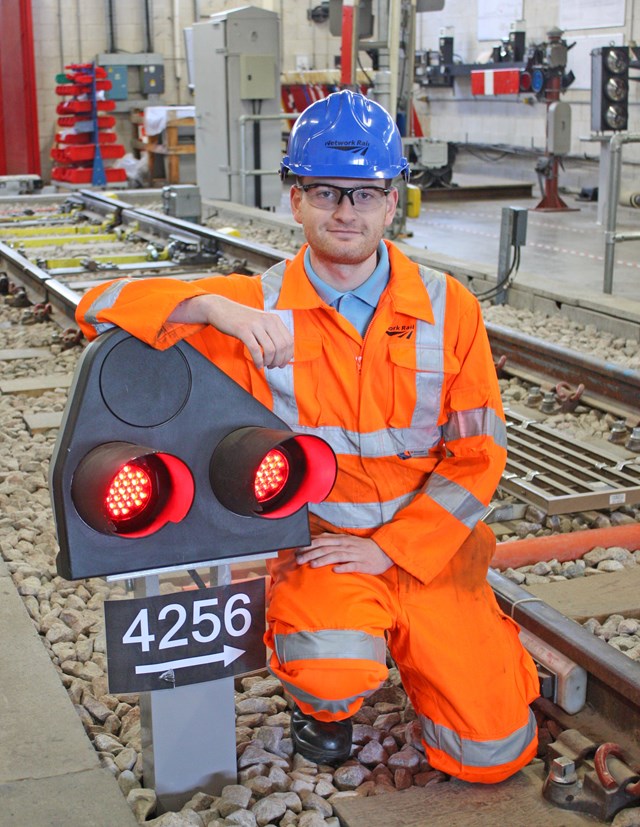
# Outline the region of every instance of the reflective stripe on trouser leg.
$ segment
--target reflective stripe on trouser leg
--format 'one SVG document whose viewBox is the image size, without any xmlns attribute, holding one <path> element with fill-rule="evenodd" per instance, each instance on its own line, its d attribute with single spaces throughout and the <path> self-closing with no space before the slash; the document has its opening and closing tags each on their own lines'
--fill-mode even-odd
<svg viewBox="0 0 640 827">
<path fill-rule="evenodd" d="M 404 686 L 420 719 L 427 758 L 433 767 L 467 781 L 493 783 L 507 778 L 531 760 L 537 751 L 537 731 L 529 705 L 540 692 L 535 665 L 519 641 L 517 624 L 502 613 L 486 580 L 486 571 L 496 543 L 491 530 L 481 522 L 442 572 L 426 586 L 404 572 L 396 570 L 399 604 L 398 623 L 389 636 L 389 648 L 400 671 Z"/>
<path fill-rule="evenodd" d="M 352 715 L 360 708 L 363 698 L 381 686 L 387 676 L 385 631 L 393 622 L 386 585 L 380 578 L 358 574 L 335 574 L 330 566 L 313 569 L 308 565 L 298 566 L 292 553 L 284 552 L 270 568 L 273 579 L 267 616 L 269 627 L 264 640 L 273 651 L 270 661 L 270 669 L 304 712 L 324 721 L 340 720 Z"/>
<path fill-rule="evenodd" d="M 537 727 L 534 713 L 529 708 L 527 723 L 502 739 L 476 740 L 461 737 L 458 733 L 444 726 L 436 724 L 424 716 L 419 716 L 424 741 L 431 755 L 437 752 L 447 757 L 456 764 L 465 768 L 464 772 L 468 777 L 477 769 L 477 777 L 469 780 L 487 780 L 481 776 L 495 773 L 499 767 L 501 776 L 507 767 L 513 767 L 513 772 L 522 766 L 522 755 L 528 755 L 530 760 L 535 754 L 537 743 L 536 735 Z"/>
</svg>

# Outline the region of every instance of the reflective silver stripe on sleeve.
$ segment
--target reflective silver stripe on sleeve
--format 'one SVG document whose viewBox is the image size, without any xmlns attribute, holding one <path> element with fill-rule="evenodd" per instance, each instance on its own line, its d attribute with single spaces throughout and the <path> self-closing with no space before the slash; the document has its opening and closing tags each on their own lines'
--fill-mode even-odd
<svg viewBox="0 0 640 827">
<path fill-rule="evenodd" d="M 436 724 L 421 714 L 420 718 L 423 737 L 427 745 L 445 753 L 465 767 L 498 767 L 515 761 L 526 751 L 536 734 L 536 721 L 533 713 L 530 709 L 528 723 L 510 735 L 500 739 L 484 741 L 474 741 L 467 738 L 461 738 L 459 734 L 445 726 Z"/>
<path fill-rule="evenodd" d="M 273 413 L 285 422 L 292 428 L 298 429 L 299 413 L 295 395 L 288 390 L 293 388 L 293 364 L 289 363 L 285 367 L 265 368 L 265 377 L 272 394 L 273 404 Z M 285 313 L 292 315 L 290 311 L 279 311 L 278 315 L 282 317 Z"/>
<path fill-rule="evenodd" d="M 450 416 L 449 420 L 443 429 L 445 440 L 449 442 L 459 439 L 477 436 L 490 436 L 499 447 L 507 449 L 507 432 L 506 425 L 493 409 L 487 408 L 474 409 L 455 412 Z"/>
<path fill-rule="evenodd" d="M 284 421 L 291 427 L 296 427 L 299 420 L 299 412 L 294 392 L 293 363 L 289 364 L 282 368 L 265 368 L 265 377 L 272 394 L 273 402 L 273 413 Z M 283 261 L 278 263 L 265 272 L 261 278 L 265 311 L 277 314 L 281 319 L 292 336 L 294 332 L 293 311 L 289 310 L 277 310 L 276 306 L 280 293 L 286 263 Z"/>
<path fill-rule="evenodd" d="M 376 637 L 361 631 L 334 629 L 326 629 L 317 631 L 304 631 L 276 635 L 274 640 L 276 656 L 281 664 L 303 660 L 338 659 L 348 659 L 371 660 L 384 664 L 386 660 L 386 640 L 382 637 Z"/>
<path fill-rule="evenodd" d="M 488 508 L 465 488 L 434 472 L 430 477 L 424 492 L 460 522 L 472 530 L 478 521 L 486 514 Z"/>
<path fill-rule="evenodd" d="M 338 528 L 367 529 L 374 529 L 393 519 L 397 512 L 408 505 L 422 490 L 413 491 L 388 501 L 367 503 L 359 502 L 326 502 L 309 504 L 309 511 L 320 518 L 329 522 Z"/>
<path fill-rule="evenodd" d="M 94 301 L 90 306 L 85 314 L 85 321 L 93 325 L 97 333 L 101 334 L 115 327 L 114 323 L 97 321 L 97 314 L 106 309 L 110 309 L 115 303 L 123 288 L 127 285 L 133 283 L 134 279 L 123 279 L 116 281 L 104 290 Z"/>
<path fill-rule="evenodd" d="M 285 680 L 280 676 L 275 674 L 270 668 L 269 672 L 279 679 L 287 693 L 296 699 L 310 705 L 316 712 L 325 711 L 329 712 L 333 714 L 341 712 L 346 713 L 350 712 L 350 707 L 360 698 L 364 698 L 370 695 L 379 688 L 383 686 L 383 680 L 378 686 L 373 689 L 365 691 L 344 699 L 323 699 L 302 690 L 293 684 Z"/>
</svg>

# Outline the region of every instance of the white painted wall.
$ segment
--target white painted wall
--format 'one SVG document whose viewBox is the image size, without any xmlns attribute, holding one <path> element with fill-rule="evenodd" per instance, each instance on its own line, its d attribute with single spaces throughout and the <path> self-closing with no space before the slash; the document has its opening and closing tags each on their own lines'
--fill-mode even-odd
<svg viewBox="0 0 640 827">
<path fill-rule="evenodd" d="M 539 102 L 528 104 L 516 96 L 496 99 L 471 97 L 469 79 L 460 79 L 452 89 L 425 87 L 416 89 L 422 121 L 428 135 L 442 140 L 517 147 L 520 153 L 496 164 L 478 160 L 485 170 L 501 176 L 533 177 L 534 154 L 522 157 L 524 150 L 545 149 L 546 106 Z M 98 53 L 108 51 L 107 0 L 32 0 L 40 137 L 44 171 L 49 168 L 49 153 L 56 129 L 55 75 L 69 62 L 93 60 Z M 153 15 L 152 36 L 153 49 L 164 56 L 166 90 L 160 102 L 173 105 L 192 103 L 192 97 L 188 89 L 182 30 L 198 18 L 247 4 L 231 0 L 149 0 Z M 305 62 L 310 69 L 331 69 L 340 50 L 340 38 L 330 36 L 328 22 L 317 24 L 308 19 L 307 11 L 321 4 L 318 0 L 253 0 L 252 4 L 278 13 L 281 19 L 282 69 L 290 72 Z M 499 43 L 499 35 L 493 41 L 479 41 L 477 7 L 485 0 L 446 0 L 444 11 L 417 14 L 416 49 L 437 50 L 440 29 L 447 26 L 454 37 L 455 52 L 463 62 L 472 62 Z M 572 148 L 563 182 L 567 186 L 595 185 L 593 165 L 580 160 L 581 155 L 597 159 L 599 145 L 580 141 L 580 137 L 590 135 L 589 91 L 585 89 L 569 89 L 562 99 L 572 104 Z M 114 0 L 117 50 L 127 52 L 146 51 L 143 0 Z M 573 0 L 521 0 L 528 42 L 544 42 L 547 31 L 561 22 L 561 3 Z M 624 43 L 640 39 L 640 0 L 620 0 L 625 7 L 624 26 L 565 31 L 567 42 L 590 35 L 622 36 Z M 633 84 L 629 130 L 640 131 L 640 84 Z M 117 116 L 120 139 L 128 145 L 134 133 L 125 114 Z M 627 148 L 624 157 L 638 163 L 627 167 L 625 175 L 635 178 L 640 166 L 640 149 Z M 474 164 L 473 155 L 464 155 L 464 165 Z M 385 0 L 374 0 L 374 8 Z M 507 29 L 511 19 L 502 22 Z"/>
</svg>

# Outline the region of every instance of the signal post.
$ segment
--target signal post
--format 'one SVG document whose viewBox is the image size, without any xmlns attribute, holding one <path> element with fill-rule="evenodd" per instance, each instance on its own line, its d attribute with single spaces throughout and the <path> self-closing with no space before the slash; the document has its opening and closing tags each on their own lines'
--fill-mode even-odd
<svg viewBox="0 0 640 827">
<path fill-rule="evenodd" d="M 148 691 L 140 693 L 141 742 L 145 785 L 154 789 L 163 810 L 179 810 L 195 791 L 199 790 L 215 796 L 227 785 L 237 783 L 234 687 L 234 677 L 228 676 L 211 681 L 175 686 L 175 671 L 170 669 L 158 676 L 172 691 Z M 136 578 L 134 595 L 137 599 L 160 596 L 159 576 Z M 230 565 L 211 568 L 211 585 L 227 586 L 231 581 Z"/>
</svg>

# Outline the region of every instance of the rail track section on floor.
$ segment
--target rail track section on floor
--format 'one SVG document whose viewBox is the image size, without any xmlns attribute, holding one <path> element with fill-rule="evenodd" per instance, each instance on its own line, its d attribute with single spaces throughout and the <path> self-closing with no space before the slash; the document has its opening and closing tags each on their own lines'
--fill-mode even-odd
<svg viewBox="0 0 640 827">
<path fill-rule="evenodd" d="M 574 389 L 584 383 L 582 400 L 593 406 L 616 411 L 623 415 L 638 416 L 640 409 L 640 374 L 603 360 L 547 342 L 542 347 L 540 339 L 487 322 L 487 328 L 494 356 L 505 360 L 505 371 L 534 383 L 548 382 L 551 373 L 555 381 Z"/>
<path fill-rule="evenodd" d="M 640 502 L 640 457 L 630 453 L 625 457 L 618 457 L 610 451 L 568 437 L 546 426 L 532 417 L 528 417 L 507 409 L 508 457 L 507 464 L 500 486 L 523 500 L 539 507 L 549 516 L 614 507 L 623 504 L 632 505 Z"/>
<path fill-rule="evenodd" d="M 578 258 L 561 245 L 552 248 L 553 266 L 547 273 L 549 262 L 544 264 L 545 271 L 539 274 L 522 272 L 511 285 L 506 298 L 510 305 L 554 314 L 559 312 L 583 324 L 593 323 L 602 328 L 630 338 L 640 337 L 640 302 L 632 298 L 609 296 L 594 291 L 592 282 L 585 283 L 580 274 L 585 262 L 595 257 Z M 0 204 L 9 203 L 14 206 L 14 214 L 0 217 L 0 227 L 43 223 L 49 214 L 52 221 L 60 223 L 71 212 L 89 214 L 93 224 L 108 218 L 114 223 L 121 222 L 124 211 L 139 209 L 134 204 L 151 205 L 161 213 L 161 193 L 157 190 L 127 191 L 126 200 L 112 198 L 110 194 L 86 189 L 71 193 L 61 206 L 62 194 L 53 202 L 51 196 L 34 196 L 17 199 L 0 199 Z M 290 216 L 283 196 L 283 209 L 274 213 L 224 201 L 204 201 L 202 205 L 202 223 L 218 226 L 245 227 L 249 236 L 256 230 L 265 230 L 290 239 L 293 246 L 298 246 L 304 239 L 300 228 Z M 451 255 L 444 255 L 424 245 L 425 233 L 394 239 L 406 254 L 424 264 L 449 272 L 476 292 L 482 292 L 495 285 L 496 276 L 494 266 L 471 262 L 454 256 L 461 227 L 455 227 L 451 232 Z M 486 253 L 497 258 L 494 248 L 495 239 L 482 234 L 470 238 L 465 248 L 470 254 L 479 246 L 489 247 Z M 597 226 L 592 226 L 591 215 L 584 213 L 585 227 L 579 230 L 576 243 L 581 239 L 597 240 L 601 231 Z M 420 220 L 426 221 L 428 239 L 430 213 L 428 209 Z M 577 262 L 579 266 L 577 275 L 571 273 Z M 488 214 L 495 215 L 495 203 Z"/>
</svg>

